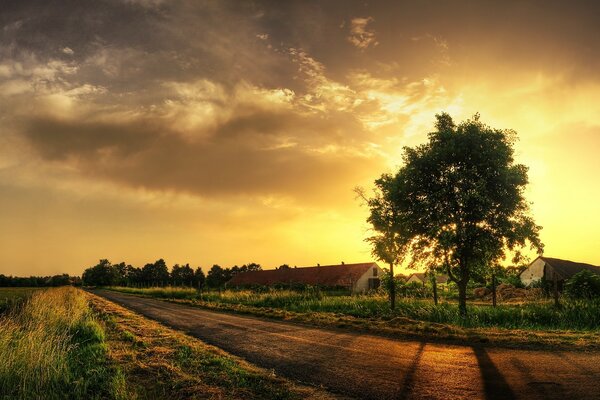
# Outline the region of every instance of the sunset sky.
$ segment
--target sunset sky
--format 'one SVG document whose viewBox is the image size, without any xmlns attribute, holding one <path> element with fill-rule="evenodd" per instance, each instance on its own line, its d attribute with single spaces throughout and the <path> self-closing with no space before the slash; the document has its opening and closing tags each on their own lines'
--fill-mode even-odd
<svg viewBox="0 0 600 400">
<path fill-rule="evenodd" d="M 518 131 L 517 160 L 530 166 L 528 196 L 536 222 L 544 227 L 541 235 L 547 256 L 600 264 L 600 8 L 591 1 L 445 1 L 318 1 L 2 0 L 0 16 L 0 273 L 18 275 L 66 273 L 77 274 L 101 258 L 141 265 L 164 257 L 168 264 L 183 263 L 206 267 L 257 262 L 265 267 L 371 261 L 366 212 L 352 191 L 357 184 L 369 189 L 380 173 L 393 171 L 400 165 L 402 148 L 425 142 L 437 112 L 446 111 L 459 121 L 479 112 L 483 121 L 497 128 L 510 128 Z"/>
</svg>

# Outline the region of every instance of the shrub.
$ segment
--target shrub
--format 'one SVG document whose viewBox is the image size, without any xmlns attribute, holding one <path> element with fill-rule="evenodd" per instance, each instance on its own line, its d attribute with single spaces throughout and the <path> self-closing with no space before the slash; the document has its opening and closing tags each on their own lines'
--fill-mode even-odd
<svg viewBox="0 0 600 400">
<path fill-rule="evenodd" d="M 569 297 L 577 299 L 590 299 L 596 297 L 600 297 L 600 276 L 592 272 L 584 270 L 572 276 L 565 284 L 565 292 Z"/>
</svg>

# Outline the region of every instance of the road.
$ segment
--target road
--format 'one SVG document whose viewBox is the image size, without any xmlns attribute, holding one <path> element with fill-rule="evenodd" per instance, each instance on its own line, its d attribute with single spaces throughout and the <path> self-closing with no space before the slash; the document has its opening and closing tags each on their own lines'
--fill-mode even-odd
<svg viewBox="0 0 600 400">
<path fill-rule="evenodd" d="M 451 345 L 422 341 L 393 339 L 343 330 L 323 329 L 296 324 L 217 312 L 109 291 L 96 291 L 95 293 L 145 316 L 180 330 L 262 367 L 274 370 L 279 375 L 360 399 L 570 399 L 600 399 L 600 353 L 557 351 L 517 350 L 491 347 Z"/>
</svg>

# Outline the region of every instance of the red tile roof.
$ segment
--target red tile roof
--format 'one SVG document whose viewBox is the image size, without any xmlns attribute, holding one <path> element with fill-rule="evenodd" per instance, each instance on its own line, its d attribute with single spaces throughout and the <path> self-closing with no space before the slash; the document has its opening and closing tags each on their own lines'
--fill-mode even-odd
<svg viewBox="0 0 600 400">
<path fill-rule="evenodd" d="M 370 263 L 348 264 L 337 265 L 291 268 L 282 268 L 273 270 L 251 271 L 237 274 L 226 284 L 230 287 L 235 286 L 262 285 L 267 286 L 277 284 L 301 284 L 327 286 L 331 287 L 336 286 L 350 286 L 354 283 L 365 273 L 378 264 L 372 262 Z"/>
</svg>

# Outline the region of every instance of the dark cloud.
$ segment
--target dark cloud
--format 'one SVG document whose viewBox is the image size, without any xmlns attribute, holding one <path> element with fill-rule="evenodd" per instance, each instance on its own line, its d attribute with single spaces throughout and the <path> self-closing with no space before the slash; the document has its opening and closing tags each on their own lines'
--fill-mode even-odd
<svg viewBox="0 0 600 400">
<path fill-rule="evenodd" d="M 279 146 L 269 135 L 282 130 L 290 132 L 297 128 L 288 124 L 301 121 L 297 118 L 257 113 L 231 120 L 219 127 L 207 138 L 196 140 L 183 137 L 162 126 L 142 120 L 123 124 L 64 121 L 53 119 L 38 119 L 29 122 L 24 131 L 24 135 L 39 154 L 48 161 L 66 163 L 88 176 L 120 183 L 127 186 L 165 191 L 173 190 L 206 196 L 231 195 L 286 195 L 307 200 L 339 196 L 340 191 L 348 191 L 359 180 L 365 178 L 365 172 L 378 162 L 366 156 L 350 154 L 343 147 L 322 154 L 317 147 L 311 148 L 304 145 Z"/>
</svg>

